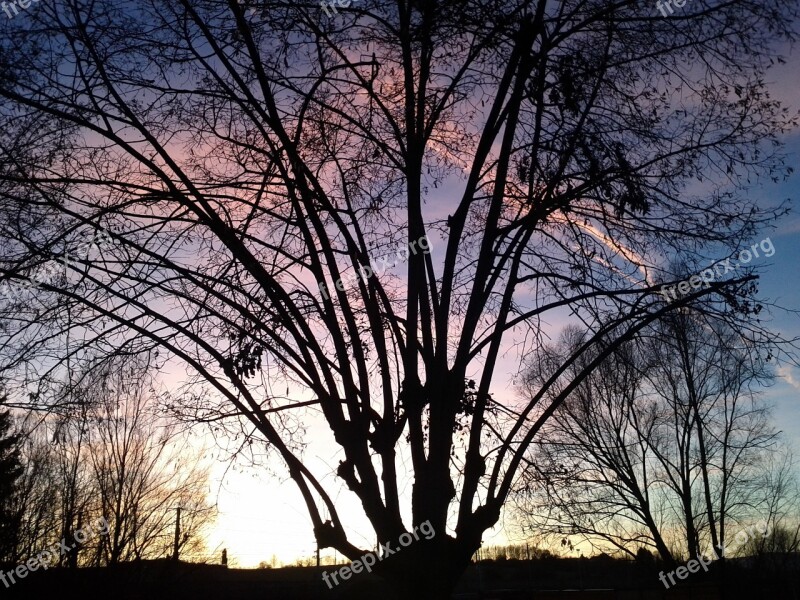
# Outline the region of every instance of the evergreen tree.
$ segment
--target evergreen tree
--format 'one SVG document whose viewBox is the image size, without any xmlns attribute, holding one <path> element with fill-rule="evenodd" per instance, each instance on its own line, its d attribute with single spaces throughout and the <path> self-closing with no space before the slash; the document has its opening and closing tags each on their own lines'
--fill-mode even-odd
<svg viewBox="0 0 800 600">
<path fill-rule="evenodd" d="M 18 525 L 15 511 L 13 511 L 12 504 L 17 482 L 23 471 L 19 449 L 20 435 L 13 432 L 13 421 L 8 410 L 0 413 L 0 561 L 8 560 L 15 544 L 16 533 Z"/>
</svg>

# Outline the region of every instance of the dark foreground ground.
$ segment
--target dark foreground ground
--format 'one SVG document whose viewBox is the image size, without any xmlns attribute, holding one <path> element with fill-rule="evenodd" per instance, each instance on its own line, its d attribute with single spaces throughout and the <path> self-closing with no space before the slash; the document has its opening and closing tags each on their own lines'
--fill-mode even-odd
<svg viewBox="0 0 800 600">
<path fill-rule="evenodd" d="M 463 578 L 452 600 L 737 600 L 742 599 L 773 600 L 800 600 L 800 560 L 795 555 L 764 559 L 758 564 L 743 561 L 712 564 L 709 573 L 690 574 L 686 581 L 667 590 L 659 580 L 659 566 L 607 559 L 546 559 L 531 561 L 509 561 L 472 565 Z M 209 565 L 176 564 L 164 561 L 150 561 L 111 569 L 48 570 L 33 573 L 7 588 L 0 582 L 0 599 L 52 600 L 300 600 L 313 599 L 328 600 L 359 599 L 394 600 L 391 591 L 381 588 L 380 581 L 370 576 L 357 581 L 352 580 L 331 590 L 322 582 L 321 573 L 333 567 L 241 570 Z"/>
</svg>

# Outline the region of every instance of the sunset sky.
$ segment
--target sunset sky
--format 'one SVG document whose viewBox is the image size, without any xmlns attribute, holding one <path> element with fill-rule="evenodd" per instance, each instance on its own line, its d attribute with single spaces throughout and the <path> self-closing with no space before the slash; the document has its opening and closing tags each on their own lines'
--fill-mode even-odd
<svg viewBox="0 0 800 600">
<path fill-rule="evenodd" d="M 349 0 L 329 12 L 315 0 L 43 1 L 7 0 L 18 14 L 0 19 L 0 585 L 22 600 L 66 593 L 84 600 L 116 595 L 153 600 L 363 598 L 405 600 L 658 590 L 776 599 L 799 582 L 792 561 L 800 552 L 800 0 L 672 0 L 669 16 L 651 3 L 604 0 Z M 89 540 L 83 527 L 103 519 L 105 531 Z"/>
<path fill-rule="evenodd" d="M 313 557 L 316 548 L 311 523 L 299 493 L 276 460 L 273 469 L 279 476 L 271 477 L 261 469 L 238 465 L 235 469 L 224 463 L 214 462 L 211 499 L 217 502 L 219 517 L 208 538 L 209 557 L 217 561 L 223 548 L 227 549 L 229 559 L 244 567 L 254 567 L 276 555 L 279 561 L 292 564 L 298 557 Z M 785 308 L 800 310 L 800 215 L 795 210 L 773 231 L 768 231 L 758 240 L 750 240 L 751 245 L 769 235 L 776 249 L 773 258 L 754 261 L 751 266 L 764 267 L 760 288 L 762 296 Z M 340 457 L 333 448 L 315 447 L 312 442 L 305 454 L 309 466 L 314 473 L 328 473 L 321 481 L 339 490 L 333 496 L 353 542 L 365 548 L 376 545 L 371 530 L 353 496 L 344 487 L 334 473 Z M 765 397 L 775 404 L 774 423 L 781 429 L 796 451 L 800 451 L 800 370 L 783 365 L 774 386 L 765 391 Z M 800 132 L 795 132 L 785 138 L 795 172 L 790 180 L 774 185 L 770 180 L 754 186 L 751 193 L 759 198 L 774 201 L 791 198 L 796 202 L 800 195 Z M 773 95 L 796 112 L 800 107 L 797 91 L 800 87 L 800 51 L 786 49 L 787 64 L 776 67 L 771 78 Z M 498 365 L 497 383 L 505 380 L 505 385 L 498 384 L 493 391 L 496 398 L 515 398 L 512 378 L 517 369 L 519 357 L 512 352 L 503 355 Z M 500 523 L 483 537 L 484 544 L 503 544 L 522 540 L 517 523 L 502 518 Z M 772 327 L 787 337 L 800 336 L 800 315 L 774 310 Z M 313 435 L 314 428 L 327 428 L 323 418 L 305 423 Z M 293 401 L 308 399 L 302 390 L 291 390 Z M 437 193 L 444 203 L 448 196 L 447 188 L 439 188 Z M 551 333 L 557 333 L 563 324 L 550 321 Z M 431 236 L 435 264 L 437 239 Z M 326 549 L 321 556 L 333 556 L 332 549 Z M 410 495 L 410 481 L 406 481 L 406 492 Z"/>
</svg>

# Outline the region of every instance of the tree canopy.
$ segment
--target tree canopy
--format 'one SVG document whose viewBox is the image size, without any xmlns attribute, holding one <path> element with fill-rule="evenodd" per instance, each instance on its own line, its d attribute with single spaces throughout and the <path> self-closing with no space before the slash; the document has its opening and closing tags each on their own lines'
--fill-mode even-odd
<svg viewBox="0 0 800 600">
<path fill-rule="evenodd" d="M 354 559 L 364 552 L 350 538 L 324 476 L 304 464 L 298 415 L 321 410 L 329 438 L 342 452 L 336 474 L 358 501 L 381 543 L 395 539 L 413 525 L 429 520 L 437 534 L 382 563 L 380 572 L 413 597 L 439 597 L 453 586 L 487 528 L 496 523 L 528 445 L 565 396 L 610 353 L 646 325 L 704 296 L 705 310 L 756 334 L 753 274 L 744 269 L 667 303 L 658 287 L 681 279 L 671 262 L 676 256 L 693 270 L 736 253 L 786 209 L 782 202 L 758 206 L 745 192 L 749 178 L 784 175 L 778 136 L 795 124 L 763 83 L 776 43 L 793 38 L 797 5 L 785 0 L 696 0 L 668 18 L 632 0 L 359 0 L 329 16 L 314 2 L 192 0 L 68 1 L 42 4 L 0 26 L 0 193 L 3 278 L 15 292 L 2 301 L 2 375 L 22 406 L 46 409 L 67 362 L 159 349 L 161 360 L 181 362 L 194 384 L 174 407 L 195 420 L 245 424 L 281 458 L 305 502 L 319 543 Z M 499 397 L 498 358 L 511 350 L 522 356 L 544 343 L 553 319 L 575 319 L 591 333 L 530 399 L 519 402 Z M 575 362 L 603 344 L 559 395 L 547 396 L 548 388 Z M 440 567 L 414 579 L 404 576 L 405 568 L 435 560 Z M 87 243 L 86 236 L 102 228 L 114 244 Z M 377 260 L 400 251 L 390 268 L 380 269 Z"/>
</svg>

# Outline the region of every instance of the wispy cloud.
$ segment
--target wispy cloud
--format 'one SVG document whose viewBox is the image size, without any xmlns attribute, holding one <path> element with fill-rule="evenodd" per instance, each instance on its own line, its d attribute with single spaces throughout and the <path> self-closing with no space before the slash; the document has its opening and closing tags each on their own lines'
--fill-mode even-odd
<svg viewBox="0 0 800 600">
<path fill-rule="evenodd" d="M 795 234 L 800 233 L 800 218 L 795 218 L 791 219 L 788 219 L 777 228 L 776 236 L 791 235 Z"/>
<path fill-rule="evenodd" d="M 793 366 L 785 365 L 778 368 L 777 372 L 778 372 L 779 377 L 783 378 L 786 382 L 794 388 L 800 391 L 800 379 L 793 370 Z"/>
</svg>

